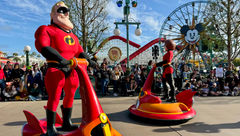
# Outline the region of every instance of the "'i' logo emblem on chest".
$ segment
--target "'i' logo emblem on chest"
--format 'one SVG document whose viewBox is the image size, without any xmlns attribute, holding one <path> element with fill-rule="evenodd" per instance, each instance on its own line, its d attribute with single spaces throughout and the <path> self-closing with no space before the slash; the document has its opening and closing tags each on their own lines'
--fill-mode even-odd
<svg viewBox="0 0 240 136">
<path fill-rule="evenodd" d="M 67 43 L 69 45 L 74 45 L 75 43 L 74 39 L 69 35 L 65 36 L 64 39 L 65 43 Z"/>
</svg>

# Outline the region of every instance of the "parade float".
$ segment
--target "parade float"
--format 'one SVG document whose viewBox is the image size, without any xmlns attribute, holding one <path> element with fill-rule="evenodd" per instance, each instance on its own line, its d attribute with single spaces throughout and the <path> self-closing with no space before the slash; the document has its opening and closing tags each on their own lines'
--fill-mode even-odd
<svg viewBox="0 0 240 136">
<path fill-rule="evenodd" d="M 193 104 L 193 96 L 197 93 L 191 90 L 186 90 L 181 92 L 176 96 L 177 102 L 175 103 L 168 103 L 164 102 L 157 96 L 151 93 L 151 89 L 154 76 L 154 71 L 156 70 L 156 66 L 154 66 L 150 72 L 144 85 L 139 94 L 136 104 L 133 104 L 129 109 L 130 113 L 139 117 L 156 120 L 165 121 L 185 121 L 193 118 L 196 114 L 196 112 L 192 106 Z"/>
<path fill-rule="evenodd" d="M 85 59 L 72 59 L 72 68 L 75 68 L 78 74 L 80 81 L 79 79 L 80 85 L 80 93 L 82 100 L 82 120 L 81 124 L 78 129 L 75 130 L 70 132 L 63 132 L 62 136 L 121 136 L 121 134 L 116 131 L 112 126 L 107 116 L 104 112 L 101 106 L 97 97 L 86 70 L 88 63 Z M 26 110 L 23 111 L 26 117 L 27 121 L 27 123 L 23 126 L 22 131 L 22 136 L 39 136 L 45 134 L 47 130 L 47 124 L 46 119 L 43 119 L 39 120 L 30 112 Z M 61 117 L 57 113 L 55 127 L 57 128 L 61 128 L 63 122 Z"/>
</svg>

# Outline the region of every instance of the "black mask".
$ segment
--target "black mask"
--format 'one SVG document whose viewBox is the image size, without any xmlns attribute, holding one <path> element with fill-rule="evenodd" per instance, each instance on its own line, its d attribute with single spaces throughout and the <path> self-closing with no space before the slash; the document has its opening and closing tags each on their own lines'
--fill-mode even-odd
<svg viewBox="0 0 240 136">
<path fill-rule="evenodd" d="M 64 14 L 70 11 L 68 8 L 64 7 L 60 7 L 57 9 L 57 13 L 61 13 Z"/>
</svg>

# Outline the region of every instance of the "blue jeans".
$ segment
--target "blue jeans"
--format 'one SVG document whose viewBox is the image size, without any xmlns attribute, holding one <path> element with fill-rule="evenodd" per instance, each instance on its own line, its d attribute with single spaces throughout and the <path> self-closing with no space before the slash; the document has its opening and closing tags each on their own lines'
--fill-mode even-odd
<svg viewBox="0 0 240 136">
<path fill-rule="evenodd" d="M 106 93 L 108 85 L 109 79 L 101 79 L 102 95 L 103 97 Z"/>
<path fill-rule="evenodd" d="M 0 97 L 4 98 L 2 97 L 4 97 L 3 94 L 3 90 L 5 89 L 6 85 L 5 81 L 2 79 L 0 81 L 0 89 L 1 87 Z"/>
<path fill-rule="evenodd" d="M 6 86 L 6 84 L 4 80 L 2 78 L 0 81 L 0 87 L 2 91 Z"/>
</svg>

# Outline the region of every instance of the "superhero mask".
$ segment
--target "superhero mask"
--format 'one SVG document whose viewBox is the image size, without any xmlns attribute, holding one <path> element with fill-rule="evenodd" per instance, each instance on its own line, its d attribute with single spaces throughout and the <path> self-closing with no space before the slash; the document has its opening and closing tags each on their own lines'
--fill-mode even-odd
<svg viewBox="0 0 240 136">
<path fill-rule="evenodd" d="M 64 7 L 61 7 L 57 9 L 57 13 L 61 13 L 64 14 L 70 11 L 68 8 Z"/>
<path fill-rule="evenodd" d="M 68 7 L 63 3 L 65 2 L 59 2 L 55 4 L 52 8 L 51 15 L 50 13 L 51 19 L 51 21 L 63 29 L 63 30 L 68 31 L 72 30 L 73 29 L 73 25 L 69 19 L 69 11 Z"/>
</svg>

